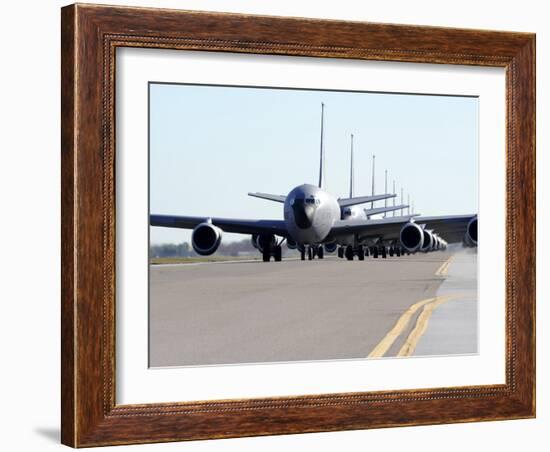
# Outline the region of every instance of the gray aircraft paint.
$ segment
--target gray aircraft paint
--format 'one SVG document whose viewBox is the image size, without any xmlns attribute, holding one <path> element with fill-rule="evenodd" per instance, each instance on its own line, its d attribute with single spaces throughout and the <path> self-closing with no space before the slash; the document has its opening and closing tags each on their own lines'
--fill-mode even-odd
<svg viewBox="0 0 550 452">
<path fill-rule="evenodd" d="M 289 233 L 292 239 L 300 244 L 314 244 L 321 243 L 329 234 L 334 224 L 340 217 L 340 207 L 337 200 L 333 196 L 313 185 L 309 184 L 304 184 L 293 189 L 287 196 L 284 206 L 284 219 Z"/>
</svg>

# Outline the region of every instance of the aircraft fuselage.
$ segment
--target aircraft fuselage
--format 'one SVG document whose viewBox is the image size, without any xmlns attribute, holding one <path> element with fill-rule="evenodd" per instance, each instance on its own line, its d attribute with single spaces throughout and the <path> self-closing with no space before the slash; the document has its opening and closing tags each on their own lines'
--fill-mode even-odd
<svg viewBox="0 0 550 452">
<path fill-rule="evenodd" d="M 303 184 L 293 189 L 288 195 L 284 204 L 284 219 L 289 233 L 292 239 L 297 243 L 303 245 L 309 245 L 321 243 L 329 234 L 335 222 L 339 219 L 341 214 L 339 205 L 336 199 L 325 191 L 314 185 L 308 184 Z"/>
</svg>

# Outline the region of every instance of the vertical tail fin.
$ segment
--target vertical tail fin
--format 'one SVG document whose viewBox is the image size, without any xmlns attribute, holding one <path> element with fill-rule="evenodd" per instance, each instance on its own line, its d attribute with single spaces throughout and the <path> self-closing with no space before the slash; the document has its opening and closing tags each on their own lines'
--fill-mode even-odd
<svg viewBox="0 0 550 452">
<path fill-rule="evenodd" d="M 354 136 L 355 135 L 351 134 L 351 144 L 350 171 L 350 185 L 349 198 L 353 198 L 354 196 L 354 150 L 353 146 L 354 142 Z"/>
<path fill-rule="evenodd" d="M 385 173 L 385 189 L 384 193 L 388 193 L 388 172 L 386 168 Z M 384 207 L 387 208 L 387 199 L 385 199 L 384 202 Z M 386 218 L 386 212 L 384 212 L 384 218 Z"/>
<path fill-rule="evenodd" d="M 324 103 L 321 103 L 321 125 L 320 148 L 320 160 L 319 177 L 319 181 L 318 186 L 322 189 L 324 188 L 325 180 L 325 176 L 324 172 L 325 168 L 325 163 L 324 140 Z"/>
<path fill-rule="evenodd" d="M 372 191 L 371 195 L 374 196 L 375 194 L 375 156 L 373 153 L 372 166 Z M 375 208 L 374 207 L 374 202 L 371 202 L 371 209 Z"/>
<path fill-rule="evenodd" d="M 396 184 L 394 179 L 393 182 L 393 194 L 396 195 Z M 393 207 L 395 207 L 395 196 L 393 199 Z M 395 216 L 395 209 L 393 212 L 393 216 Z"/>
</svg>

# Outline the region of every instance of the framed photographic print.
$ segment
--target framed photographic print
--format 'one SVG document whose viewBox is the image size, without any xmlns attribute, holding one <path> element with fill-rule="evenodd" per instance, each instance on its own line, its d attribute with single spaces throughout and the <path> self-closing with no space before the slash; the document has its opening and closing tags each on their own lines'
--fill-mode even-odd
<svg viewBox="0 0 550 452">
<path fill-rule="evenodd" d="M 523 418 L 535 416 L 535 38 L 533 34 L 75 4 L 62 9 L 62 443 L 76 447 Z"/>
</svg>

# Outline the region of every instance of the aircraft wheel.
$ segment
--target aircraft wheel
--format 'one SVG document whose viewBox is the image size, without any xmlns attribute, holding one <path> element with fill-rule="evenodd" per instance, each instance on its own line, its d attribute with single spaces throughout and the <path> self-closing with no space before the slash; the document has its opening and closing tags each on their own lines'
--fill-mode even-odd
<svg viewBox="0 0 550 452">
<path fill-rule="evenodd" d="M 369 252 L 369 247 L 365 247 L 365 256 L 368 257 L 370 253 Z"/>
<path fill-rule="evenodd" d="M 344 248 L 341 246 L 340 246 L 337 251 L 338 255 L 339 258 L 343 258 L 344 256 Z"/>
<path fill-rule="evenodd" d="M 364 247 L 359 247 L 357 252 L 358 258 L 361 261 L 363 261 L 365 257 Z"/>
<path fill-rule="evenodd" d="M 394 255 L 394 248 L 392 247 L 389 248 L 389 253 L 390 257 L 393 257 Z"/>
<path fill-rule="evenodd" d="M 382 252 L 382 258 L 386 259 L 387 257 L 387 250 L 385 246 L 384 247 L 383 246 L 381 250 Z"/>
<path fill-rule="evenodd" d="M 304 249 L 300 250 L 300 252 L 301 260 L 304 261 L 305 259 L 305 249 Z"/>
<path fill-rule="evenodd" d="M 282 247 L 280 246 L 276 246 L 274 252 L 274 259 L 276 262 L 280 262 L 282 259 Z"/>
<path fill-rule="evenodd" d="M 324 250 L 322 246 L 319 246 L 318 249 L 317 254 L 319 259 L 323 259 L 324 257 Z"/>
<path fill-rule="evenodd" d="M 263 250 L 262 253 L 263 262 L 269 262 L 270 260 L 271 255 L 269 250 Z"/>
<path fill-rule="evenodd" d="M 348 245 L 346 248 L 345 253 L 346 259 L 351 261 L 352 259 L 353 261 L 353 249 L 351 245 Z"/>
<path fill-rule="evenodd" d="M 379 248 L 375 247 L 373 249 L 372 256 L 373 254 L 373 258 L 378 258 L 378 249 Z"/>
<path fill-rule="evenodd" d="M 395 250 L 397 256 L 399 257 L 401 256 L 401 252 L 400 248 L 397 248 L 396 251 Z"/>
<path fill-rule="evenodd" d="M 308 254 L 308 260 L 313 260 L 314 256 L 313 249 L 310 245 L 307 250 Z"/>
</svg>

